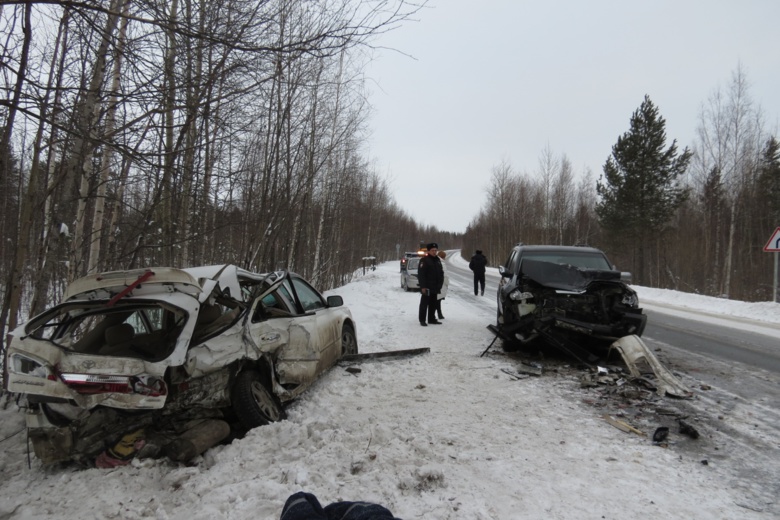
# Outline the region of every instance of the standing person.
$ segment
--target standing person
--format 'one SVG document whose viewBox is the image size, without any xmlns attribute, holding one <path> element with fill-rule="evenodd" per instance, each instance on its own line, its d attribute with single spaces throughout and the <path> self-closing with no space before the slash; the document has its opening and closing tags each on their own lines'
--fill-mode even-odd
<svg viewBox="0 0 780 520">
<path fill-rule="evenodd" d="M 444 319 L 441 309 L 442 302 L 446 297 L 448 290 L 449 279 L 448 276 L 446 266 L 444 262 L 447 256 L 446 252 L 442 250 L 443 251 L 438 251 L 438 257 L 442 260 L 443 279 L 443 283 L 440 291 L 437 296 L 437 303 L 436 310 L 439 321 L 440 320 Z"/>
<path fill-rule="evenodd" d="M 469 268 L 473 271 L 474 281 L 474 294 L 478 295 L 478 289 L 481 288 L 481 295 L 484 296 L 485 284 L 485 275 L 487 260 L 485 256 L 483 255 L 481 250 L 476 250 L 476 253 L 472 257 L 469 264 Z"/>
<path fill-rule="evenodd" d="M 426 255 L 421 258 L 418 267 L 418 280 L 421 291 L 421 296 L 419 308 L 419 321 L 422 326 L 427 326 L 427 324 L 442 324 L 436 318 L 437 296 L 440 291 L 443 284 L 444 277 L 442 265 L 438 254 L 438 245 L 435 243 L 429 243 L 426 247 L 427 251 Z"/>
</svg>

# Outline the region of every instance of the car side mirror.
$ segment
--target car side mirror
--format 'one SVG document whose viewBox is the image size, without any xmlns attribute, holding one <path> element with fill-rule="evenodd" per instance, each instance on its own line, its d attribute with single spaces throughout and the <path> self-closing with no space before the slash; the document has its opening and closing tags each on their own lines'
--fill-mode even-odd
<svg viewBox="0 0 780 520">
<path fill-rule="evenodd" d="M 510 278 L 512 277 L 512 273 L 502 265 L 498 267 L 498 268 L 500 276 L 504 278 Z"/>
<path fill-rule="evenodd" d="M 328 307 L 338 307 L 343 305 L 343 298 L 337 295 L 327 296 L 327 303 Z"/>
</svg>

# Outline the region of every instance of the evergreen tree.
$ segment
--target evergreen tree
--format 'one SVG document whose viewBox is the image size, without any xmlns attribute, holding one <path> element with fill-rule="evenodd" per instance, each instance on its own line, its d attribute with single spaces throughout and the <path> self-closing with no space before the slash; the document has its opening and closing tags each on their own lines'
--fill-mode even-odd
<svg viewBox="0 0 780 520">
<path fill-rule="evenodd" d="M 666 149 L 665 120 L 660 116 L 657 108 L 646 94 L 641 106 L 632 114 L 629 130 L 619 138 L 603 168 L 603 174 L 597 183 L 597 192 L 600 198 L 595 209 L 601 225 L 610 237 L 627 246 L 633 246 L 635 281 L 644 281 L 645 251 L 651 240 L 655 241 L 680 205 L 687 198 L 688 190 L 680 184 L 678 177 L 685 172 L 692 154 L 686 147 L 678 156 L 676 140 Z"/>
<path fill-rule="evenodd" d="M 780 144 L 774 137 L 770 137 L 763 151 L 759 172 L 759 180 L 758 184 L 760 192 L 760 199 L 763 199 L 765 211 L 764 214 L 769 222 L 765 223 L 774 231 L 774 226 L 780 226 Z"/>
</svg>

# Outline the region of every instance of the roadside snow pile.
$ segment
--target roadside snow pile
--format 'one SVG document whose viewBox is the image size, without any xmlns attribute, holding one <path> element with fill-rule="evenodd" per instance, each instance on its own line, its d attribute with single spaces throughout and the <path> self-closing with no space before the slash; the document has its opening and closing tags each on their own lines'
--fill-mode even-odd
<svg viewBox="0 0 780 520">
<path fill-rule="evenodd" d="M 479 357 L 493 338 L 486 326 L 495 320 L 495 308 L 475 303 L 471 288 L 453 280 L 442 310 L 446 317 L 441 327 L 420 327 L 417 320 L 418 293 L 405 293 L 400 287 L 397 262 L 389 262 L 331 294 L 341 294 L 355 316 L 361 353 L 430 347 L 428 355 L 339 364 L 288 409 L 289 419 L 251 431 L 245 438 L 211 450 L 190 467 L 163 460 L 134 461 L 130 466 L 107 470 L 66 467 L 43 468 L 34 457 L 28 470 L 24 433 L 12 434 L 23 426 L 22 416 L 11 406 L 0 415 L 0 430 L 5 438 L 0 455 L 0 518 L 46 518 L 269 519 L 277 519 L 288 496 L 301 489 L 316 495 L 324 504 L 343 499 L 378 502 L 403 519 L 626 518 L 714 518 L 747 519 L 766 517 L 737 504 L 747 501 L 728 485 L 727 469 L 654 445 L 648 438 L 616 430 L 579 401 L 579 382 L 556 374 L 519 380 L 502 370 L 513 371 L 515 362 L 495 347 L 488 356 Z"/>
<path fill-rule="evenodd" d="M 661 304 L 678 308 L 689 309 L 698 313 L 709 313 L 715 315 L 726 315 L 733 318 L 740 318 L 762 322 L 780 324 L 780 303 L 774 302 L 745 302 L 725 299 L 664 289 L 660 289 L 637 286 L 631 286 L 637 291 L 642 303 Z"/>
</svg>

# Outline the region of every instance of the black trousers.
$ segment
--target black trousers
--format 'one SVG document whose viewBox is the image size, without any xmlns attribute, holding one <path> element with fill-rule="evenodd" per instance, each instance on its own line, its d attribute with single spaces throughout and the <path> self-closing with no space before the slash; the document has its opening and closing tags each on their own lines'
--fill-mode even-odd
<svg viewBox="0 0 780 520">
<path fill-rule="evenodd" d="M 425 322 L 427 316 L 427 321 L 428 323 L 436 321 L 437 293 L 429 289 L 424 294 L 421 289 L 421 295 L 419 307 L 419 322 Z"/>
<path fill-rule="evenodd" d="M 481 285 L 481 293 L 484 294 L 485 286 L 485 272 L 480 273 L 474 272 L 474 291 L 475 295 L 479 294 L 478 290 Z"/>
</svg>

